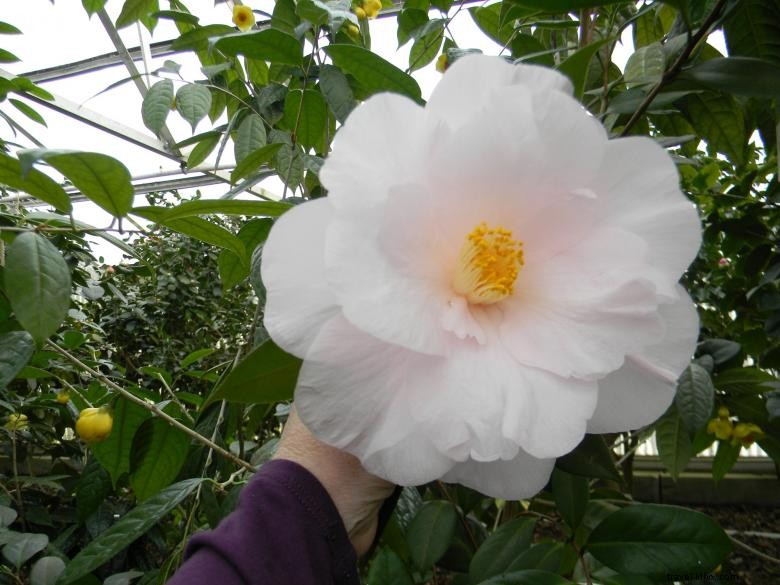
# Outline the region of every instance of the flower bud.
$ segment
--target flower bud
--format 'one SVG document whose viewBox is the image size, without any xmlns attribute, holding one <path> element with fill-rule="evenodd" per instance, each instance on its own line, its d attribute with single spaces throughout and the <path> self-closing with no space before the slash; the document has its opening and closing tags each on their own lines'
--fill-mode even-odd
<svg viewBox="0 0 780 585">
<path fill-rule="evenodd" d="M 58 392 L 56 396 L 56 401 L 61 404 L 67 404 L 70 398 L 69 396 L 69 392 L 65 390 Z"/>
<path fill-rule="evenodd" d="M 28 417 L 24 414 L 19 414 L 13 413 L 9 415 L 8 414 L 7 423 L 3 426 L 7 429 L 13 431 L 22 430 L 28 426 Z"/>
<path fill-rule="evenodd" d="M 103 441 L 110 435 L 113 424 L 113 418 L 110 409 L 103 407 L 101 408 L 86 408 L 81 411 L 75 426 L 75 430 L 82 440 L 88 443 L 93 443 Z"/>
<path fill-rule="evenodd" d="M 718 410 L 718 417 L 721 419 L 728 419 L 730 415 L 730 413 L 727 407 L 723 406 L 720 406 Z"/>
</svg>

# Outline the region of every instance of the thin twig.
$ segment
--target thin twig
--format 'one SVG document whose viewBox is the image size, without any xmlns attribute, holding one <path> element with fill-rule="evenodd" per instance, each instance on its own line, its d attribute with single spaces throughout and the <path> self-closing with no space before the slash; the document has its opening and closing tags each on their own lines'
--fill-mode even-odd
<svg viewBox="0 0 780 585">
<path fill-rule="evenodd" d="M 237 457 L 214 442 L 188 427 L 162 411 L 153 404 L 151 404 L 122 388 L 100 372 L 90 367 L 64 349 L 53 343 L 49 342 L 49 347 L 83 370 L 89 373 L 108 387 L 128 400 L 149 411 L 154 415 L 162 419 L 170 425 L 182 431 L 196 441 L 206 446 L 236 464 L 254 473 L 257 469 L 249 463 Z"/>
<path fill-rule="evenodd" d="M 168 393 L 170 397 L 179 407 L 181 411 L 191 423 L 195 424 L 195 421 L 189 413 L 184 405 L 180 401 L 165 380 L 161 373 L 157 372 L 155 377 L 160 381 L 164 388 Z"/>
<path fill-rule="evenodd" d="M 663 87 L 665 85 L 677 75 L 699 42 L 709 34 L 709 29 L 718 18 L 727 0 L 719 0 L 717 4 L 696 33 L 690 36 L 685 48 L 669 69 L 665 71 L 662 77 L 645 98 L 626 124 L 620 134 L 621 137 L 626 136 L 632 128 L 644 114 Z"/>
<path fill-rule="evenodd" d="M 754 555 L 764 560 L 772 562 L 780 565 L 780 559 L 776 558 L 757 550 L 749 545 L 737 539 L 730 535 L 729 537 L 733 543 Z"/>
</svg>

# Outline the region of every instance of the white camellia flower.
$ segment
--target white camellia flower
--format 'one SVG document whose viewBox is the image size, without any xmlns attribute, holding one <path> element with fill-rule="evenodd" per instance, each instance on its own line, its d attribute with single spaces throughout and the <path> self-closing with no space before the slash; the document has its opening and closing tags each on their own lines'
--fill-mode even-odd
<svg viewBox="0 0 780 585">
<path fill-rule="evenodd" d="M 677 282 L 700 246 L 700 224 L 694 207 L 680 192 L 676 167 L 663 149 L 645 136 L 608 140 L 604 128 L 572 97 L 569 80 L 548 68 L 510 64 L 497 57 L 468 56 L 452 64 L 424 108 L 398 94 L 375 95 L 357 108 L 339 131 L 320 176 L 330 196 L 297 206 L 277 221 L 263 250 L 262 278 L 267 288 L 265 324 L 276 344 L 304 360 L 294 398 L 302 421 L 319 439 L 358 456 L 368 471 L 404 486 L 439 480 L 462 483 L 492 496 L 510 499 L 530 496 L 545 486 L 556 458 L 572 450 L 586 434 L 632 430 L 656 420 L 672 402 L 677 377 L 690 361 L 699 330 L 694 304 Z"/>
</svg>

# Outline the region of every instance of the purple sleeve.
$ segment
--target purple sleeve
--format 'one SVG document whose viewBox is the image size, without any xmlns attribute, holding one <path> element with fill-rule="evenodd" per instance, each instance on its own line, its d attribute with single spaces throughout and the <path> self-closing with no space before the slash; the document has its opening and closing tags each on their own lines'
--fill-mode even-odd
<svg viewBox="0 0 780 585">
<path fill-rule="evenodd" d="M 185 561 L 167 585 L 267 585 L 287 583 L 298 585 L 359 585 L 356 556 L 336 507 L 318 480 L 300 465 L 286 460 L 273 460 L 265 464 L 242 491 L 237 509 L 223 520 L 216 529 L 195 535 L 188 545 Z"/>
</svg>

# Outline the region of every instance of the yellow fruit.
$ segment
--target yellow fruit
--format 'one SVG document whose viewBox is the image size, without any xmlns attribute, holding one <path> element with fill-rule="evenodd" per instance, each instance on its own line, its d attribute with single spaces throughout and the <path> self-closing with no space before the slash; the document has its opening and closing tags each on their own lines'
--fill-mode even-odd
<svg viewBox="0 0 780 585">
<path fill-rule="evenodd" d="M 86 408 L 81 411 L 75 426 L 75 430 L 82 440 L 88 443 L 93 443 L 103 441 L 110 435 L 113 424 L 113 418 L 110 409 L 104 407 L 102 408 Z"/>
<path fill-rule="evenodd" d="M 56 395 L 56 399 L 58 403 L 63 404 L 67 404 L 69 400 L 69 393 L 66 391 L 61 391 Z"/>
<path fill-rule="evenodd" d="M 248 6 L 236 5 L 233 10 L 233 15 L 232 22 L 243 32 L 249 31 L 255 24 L 255 19 L 253 11 Z"/>
<path fill-rule="evenodd" d="M 24 429 L 28 426 L 28 417 L 23 414 L 10 414 L 8 416 L 7 423 L 3 426 L 7 429 L 13 431 Z"/>
<path fill-rule="evenodd" d="M 441 54 L 437 59 L 435 67 L 438 72 L 444 73 L 448 66 L 448 59 L 446 54 Z"/>
</svg>

